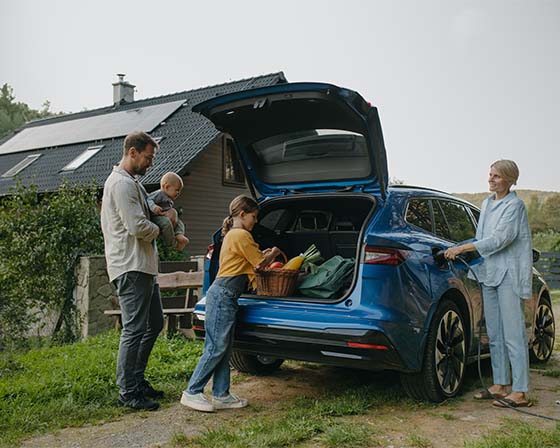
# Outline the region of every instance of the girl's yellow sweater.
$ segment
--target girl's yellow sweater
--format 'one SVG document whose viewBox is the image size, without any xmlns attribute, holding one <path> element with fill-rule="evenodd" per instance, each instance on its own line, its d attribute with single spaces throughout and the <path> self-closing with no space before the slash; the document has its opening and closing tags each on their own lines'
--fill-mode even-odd
<svg viewBox="0 0 560 448">
<path fill-rule="evenodd" d="M 232 228 L 225 235 L 221 249 L 219 261 L 220 265 L 217 277 L 231 277 L 239 275 L 246 274 L 252 289 L 256 289 L 256 278 L 254 268 L 264 261 L 264 256 L 252 236 L 247 230 L 240 228 Z"/>
</svg>

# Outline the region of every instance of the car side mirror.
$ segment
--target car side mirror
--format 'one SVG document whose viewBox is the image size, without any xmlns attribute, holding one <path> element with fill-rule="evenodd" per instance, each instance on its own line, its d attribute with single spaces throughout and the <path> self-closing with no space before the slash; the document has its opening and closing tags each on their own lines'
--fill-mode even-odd
<svg viewBox="0 0 560 448">
<path fill-rule="evenodd" d="M 540 257 L 540 251 L 536 249 L 532 249 L 532 253 L 533 263 L 535 263 L 539 261 Z"/>
</svg>

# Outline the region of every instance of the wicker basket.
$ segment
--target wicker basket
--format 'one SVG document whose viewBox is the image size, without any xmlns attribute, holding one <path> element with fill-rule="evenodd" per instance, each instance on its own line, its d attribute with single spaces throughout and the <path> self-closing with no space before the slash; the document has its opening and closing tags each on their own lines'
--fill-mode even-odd
<svg viewBox="0 0 560 448">
<path fill-rule="evenodd" d="M 294 292 L 299 274 L 299 270 L 287 270 L 280 268 L 271 268 L 266 270 L 255 270 L 257 285 L 257 294 L 267 296 L 289 296 Z M 284 259 L 284 263 L 288 262 L 285 254 L 282 251 L 281 254 Z"/>
</svg>

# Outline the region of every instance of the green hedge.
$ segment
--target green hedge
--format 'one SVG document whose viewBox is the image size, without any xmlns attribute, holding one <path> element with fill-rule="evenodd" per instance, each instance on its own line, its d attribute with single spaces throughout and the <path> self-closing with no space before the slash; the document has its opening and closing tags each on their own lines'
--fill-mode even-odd
<svg viewBox="0 0 560 448">
<path fill-rule="evenodd" d="M 97 189 L 95 185 L 77 186 L 64 183 L 57 192 L 39 195 L 35 186 L 25 187 L 20 184 L 0 203 L 0 312 L 0 349 L 21 340 L 27 333 L 31 325 L 41 325 L 38 321 L 47 309 L 61 313 L 57 325 L 57 333 L 61 340 L 67 341 L 75 339 L 78 319 L 73 303 L 72 293 L 75 282 L 74 267 L 79 256 L 103 253 L 103 242 L 99 219 Z"/>
</svg>

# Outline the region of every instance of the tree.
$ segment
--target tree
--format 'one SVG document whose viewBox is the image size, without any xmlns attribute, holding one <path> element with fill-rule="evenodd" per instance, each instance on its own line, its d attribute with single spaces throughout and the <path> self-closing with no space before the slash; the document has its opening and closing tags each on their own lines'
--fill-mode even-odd
<svg viewBox="0 0 560 448">
<path fill-rule="evenodd" d="M 0 346 L 23 337 L 31 324 L 36 323 L 45 314 L 41 311 L 52 310 L 61 313 L 56 329 L 62 340 L 71 341 L 77 336 L 77 315 L 72 293 L 75 283 L 74 270 L 78 256 L 103 253 L 103 242 L 97 205 L 97 186 L 76 186 L 63 183 L 57 192 L 39 195 L 35 186 L 27 187 L 19 185 L 5 198 L 0 202 L 0 296 Z"/>
<path fill-rule="evenodd" d="M 539 199 L 537 194 L 532 194 L 529 204 L 527 208 L 528 215 L 530 227 L 532 232 L 535 233 L 542 232 L 547 230 L 547 223 L 544 215 L 542 209 L 542 205 Z"/>
<path fill-rule="evenodd" d="M 5 83 L 0 90 L 0 138 L 2 138 L 18 128 L 27 122 L 32 120 L 49 117 L 49 116 L 58 115 L 50 111 L 50 102 L 45 100 L 40 111 L 31 108 L 26 104 L 22 102 L 16 102 L 12 87 Z"/>
</svg>

